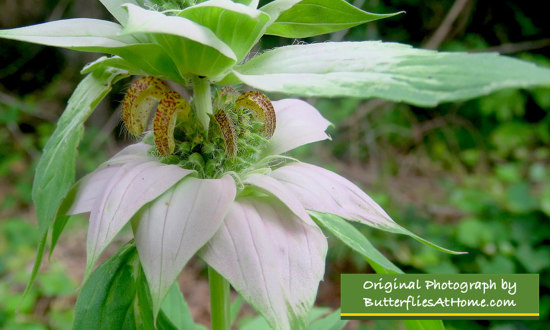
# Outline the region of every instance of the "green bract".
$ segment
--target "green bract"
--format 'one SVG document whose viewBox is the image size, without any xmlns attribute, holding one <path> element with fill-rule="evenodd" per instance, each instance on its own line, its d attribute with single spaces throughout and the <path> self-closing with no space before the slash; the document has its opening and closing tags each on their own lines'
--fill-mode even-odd
<svg viewBox="0 0 550 330">
<path fill-rule="evenodd" d="M 207 77 L 211 82 L 221 84 L 247 84 L 262 90 L 304 96 L 329 97 L 340 96 L 365 97 L 378 97 L 432 107 L 440 102 L 458 100 L 484 95 L 499 89 L 550 84 L 550 71 L 512 58 L 489 54 L 444 53 L 415 49 L 405 45 L 377 42 L 351 42 L 290 46 L 274 49 L 243 63 L 252 47 L 264 33 L 292 38 L 307 37 L 336 31 L 377 19 L 393 16 L 367 13 L 350 5 L 342 0 L 276 0 L 256 10 L 257 1 L 209 0 L 190 7 L 162 12 L 138 6 L 144 1 L 101 0 L 120 24 L 93 19 L 70 19 L 21 28 L 0 31 L 1 37 L 84 51 L 109 53 L 116 56 L 101 59 L 86 68 L 86 72 L 105 67 L 119 68 L 132 74 L 157 76 L 186 85 L 193 76 Z M 145 2 L 146 6 L 154 7 L 155 3 Z"/>
<path fill-rule="evenodd" d="M 102 0 L 102 2 L 120 24 L 92 19 L 72 19 L 1 31 L 0 37 L 84 51 L 107 53 L 118 56 L 109 60 L 108 65 L 129 71 L 134 74 L 147 74 L 172 80 L 186 85 L 192 75 L 205 76 L 217 80 L 221 79 L 229 73 L 232 67 L 241 62 L 264 33 L 296 38 L 331 32 L 392 15 L 377 15 L 364 12 L 348 4 L 344 0 L 332 1 L 321 0 L 313 1 L 274 1 L 260 10 L 256 9 L 257 1 L 209 0 L 181 10 L 175 9 L 163 13 L 140 7 L 138 1 Z M 313 15 L 314 9 L 323 3 L 327 4 L 320 15 Z M 340 22 L 333 22 L 330 12 L 338 9 Z M 298 34 L 290 32 L 295 30 L 294 24 L 300 27 Z M 322 18 L 315 24 L 310 24 L 314 18 Z"/>
<path fill-rule="evenodd" d="M 272 17 L 273 22 L 267 29 L 266 34 L 275 35 L 290 38 L 303 38 L 337 31 L 379 19 L 390 17 L 399 14 L 374 14 L 363 11 L 351 5 L 347 2 L 343 0 L 334 0 L 330 1 L 322 0 L 276 0 L 260 8 Z"/>
<path fill-rule="evenodd" d="M 418 49 L 405 45 L 375 41 L 325 43 L 280 47 L 251 58 L 249 52 L 264 34 L 293 38 L 303 38 L 337 31 L 396 14 L 372 14 L 354 7 L 343 0 L 276 0 L 258 9 L 258 0 L 163 1 L 159 0 L 100 0 L 119 23 L 86 18 L 70 19 L 0 31 L 0 37 L 82 51 L 110 54 L 86 66 L 83 70 L 87 75 L 77 87 L 45 148 L 37 169 L 33 192 L 42 238 L 31 280 L 31 284 L 40 265 L 49 230 L 53 226 L 52 249 L 67 220 L 65 214 L 75 196 L 69 193 L 75 178 L 74 166 L 84 122 L 118 79 L 128 75 L 149 75 L 186 85 L 192 85 L 195 91 L 192 105 L 203 129 L 208 130 L 210 118 L 218 109 L 213 109 L 210 84 L 224 85 L 245 84 L 261 90 L 300 96 L 329 97 L 345 96 L 363 98 L 377 97 L 424 106 L 433 106 L 441 102 L 462 100 L 487 94 L 498 89 L 550 85 L 550 70 L 519 60 L 494 54 L 445 53 Z M 312 214 L 322 226 L 360 253 L 380 272 L 400 272 L 342 219 L 354 219 L 348 208 L 338 216 L 331 216 L 335 208 L 321 209 Z M 120 274 L 121 279 L 129 278 L 128 265 L 135 261 L 135 249 L 126 248 L 113 260 L 100 267 L 94 281 L 82 292 L 92 298 L 96 291 L 93 283 L 99 283 L 103 289 L 96 298 L 98 304 L 87 310 L 87 301 L 77 304 L 78 313 L 102 315 L 103 303 L 117 287 L 116 279 L 102 279 L 101 273 Z M 163 293 L 152 297 L 144 297 L 145 288 L 128 289 L 119 301 L 121 310 L 131 305 L 137 295 L 145 311 L 154 305 L 155 314 L 143 316 L 149 325 L 161 308 L 162 299 L 171 286 L 162 279 L 150 290 Z M 284 126 L 288 129 L 265 149 L 274 154 L 283 153 L 303 143 L 295 144 L 293 127 L 302 127 L 309 122 L 286 112 Z M 147 177 L 154 184 L 172 185 L 191 173 L 191 169 L 182 174 L 180 168 L 155 162 L 148 171 L 163 173 L 169 168 L 175 171 L 170 182 L 158 183 L 154 176 Z M 299 313 L 281 322 L 279 311 L 272 313 L 270 322 L 284 327 L 295 319 L 303 323 L 307 316 L 307 304 L 293 300 Z M 115 234 L 110 233 L 109 240 L 99 234 L 89 256 L 88 271 L 92 267 L 104 247 Z M 193 177 L 177 187 L 178 193 L 186 196 L 205 183 Z M 254 209 L 259 202 L 252 196 L 237 196 L 240 210 Z M 419 238 L 391 221 L 391 226 L 382 229 Z M 136 203 L 129 203 L 126 222 L 140 210 Z M 280 213 L 290 211 L 270 200 L 268 208 Z M 106 207 L 100 210 L 103 218 L 121 219 L 116 213 L 108 213 Z M 142 205 L 158 200 L 159 194 L 151 194 L 141 201 Z M 158 244 L 143 233 L 141 244 Z M 165 212 L 162 202 L 147 212 Z M 151 263 L 145 270 L 154 270 L 155 256 L 148 256 Z M 339 205 L 338 200 L 329 199 L 322 205 Z M 217 244 L 203 255 L 213 257 Z M 368 214 L 385 220 L 384 212 Z M 126 314 L 119 314 L 117 322 L 124 324 Z M 235 208 L 232 222 L 240 219 Z M 263 300 L 255 303 L 268 311 Z M 172 313 L 162 310 L 169 320 Z M 313 203 L 305 198 L 304 207 Z M 143 214 L 144 222 L 153 218 Z M 319 266 L 318 277 L 322 277 L 322 270 Z M 256 215 L 261 219 L 265 211 Z M 322 237 L 314 225 L 316 235 Z M 302 216 L 309 219 L 304 209 Z M 134 184 L 130 177 L 127 185 Z M 257 228 L 262 234 L 265 228 Z"/>
</svg>

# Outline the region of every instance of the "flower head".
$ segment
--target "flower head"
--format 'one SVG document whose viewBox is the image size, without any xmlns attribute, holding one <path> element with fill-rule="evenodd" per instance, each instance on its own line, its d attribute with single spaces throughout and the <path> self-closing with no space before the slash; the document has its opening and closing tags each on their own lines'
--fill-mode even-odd
<svg viewBox="0 0 550 330">
<path fill-rule="evenodd" d="M 89 271 L 101 253 L 126 223 L 131 222 L 140 259 L 151 290 L 154 310 L 157 311 L 167 291 L 190 258 L 196 254 L 230 282 L 233 287 L 266 318 L 274 328 L 295 328 L 306 324 L 307 316 L 314 302 L 319 282 L 323 277 L 327 243 L 325 236 L 308 214 L 307 210 L 334 213 L 346 218 L 384 229 L 390 229 L 398 227 L 384 211 L 364 193 L 350 182 L 336 174 L 316 166 L 276 156 L 299 146 L 329 138 L 325 131 L 330 124 L 310 105 L 298 99 L 285 99 L 272 103 L 276 119 L 276 128 L 257 159 L 246 168 L 208 176 L 204 168 L 183 168 L 181 163 L 167 163 L 167 158 L 154 151 L 154 146 L 145 142 L 130 145 L 80 181 L 71 214 L 90 212 L 90 225 L 87 242 Z"/>
</svg>

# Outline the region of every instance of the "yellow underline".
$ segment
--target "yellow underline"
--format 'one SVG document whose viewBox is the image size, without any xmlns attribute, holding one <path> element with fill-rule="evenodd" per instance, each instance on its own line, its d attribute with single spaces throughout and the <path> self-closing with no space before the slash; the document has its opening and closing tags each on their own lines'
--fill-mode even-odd
<svg viewBox="0 0 550 330">
<path fill-rule="evenodd" d="M 535 316 L 539 317 L 539 313 L 341 313 L 341 316 Z"/>
</svg>

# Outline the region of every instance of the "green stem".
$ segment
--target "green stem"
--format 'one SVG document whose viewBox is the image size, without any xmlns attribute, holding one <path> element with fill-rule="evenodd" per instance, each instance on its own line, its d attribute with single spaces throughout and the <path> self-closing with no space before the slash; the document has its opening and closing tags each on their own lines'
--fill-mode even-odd
<svg viewBox="0 0 550 330">
<path fill-rule="evenodd" d="M 193 83 L 194 96 L 193 97 L 195 108 L 198 120 L 200 121 L 204 129 L 208 131 L 210 116 L 213 112 L 212 105 L 211 90 L 209 81 L 205 78 L 194 76 L 192 81 Z"/>
<path fill-rule="evenodd" d="M 211 317 L 211 326 L 212 330 L 230 330 L 231 326 L 230 309 L 230 295 L 229 284 L 226 279 L 214 270 L 213 268 L 209 267 L 208 270 L 209 283 L 210 287 Z"/>
</svg>

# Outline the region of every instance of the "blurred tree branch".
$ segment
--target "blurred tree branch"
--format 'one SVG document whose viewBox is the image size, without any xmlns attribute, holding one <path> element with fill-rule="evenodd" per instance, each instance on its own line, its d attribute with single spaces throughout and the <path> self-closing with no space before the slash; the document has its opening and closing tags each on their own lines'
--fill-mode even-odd
<svg viewBox="0 0 550 330">
<path fill-rule="evenodd" d="M 422 47 L 428 49 L 438 49 L 441 44 L 447 37 L 450 34 L 453 24 L 459 16 L 469 1 L 470 0 L 456 0 L 444 19 L 440 25 L 434 33 Z"/>
</svg>

